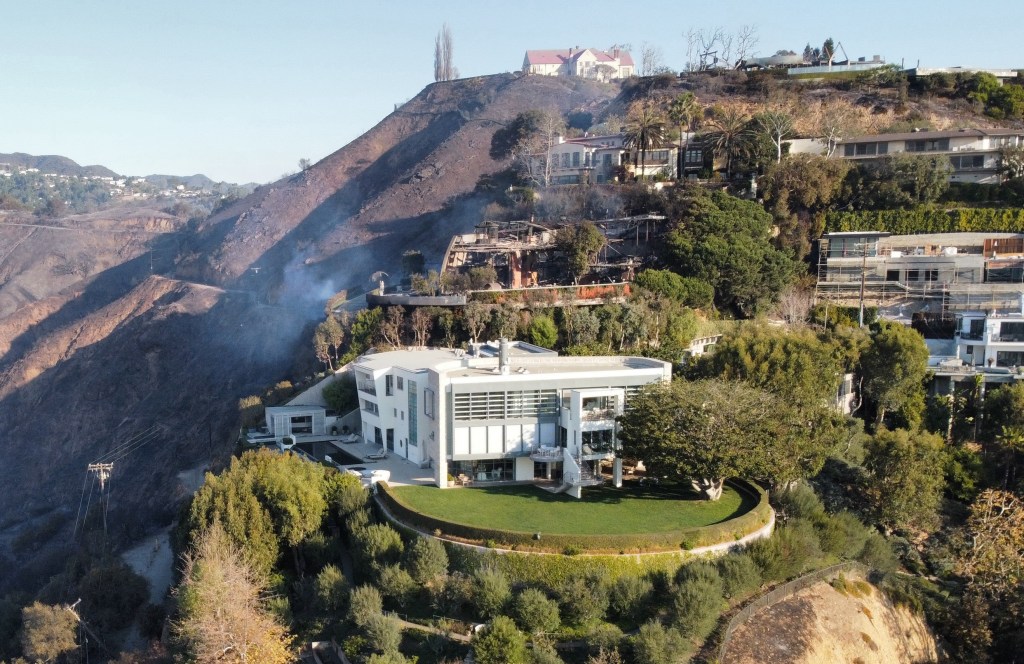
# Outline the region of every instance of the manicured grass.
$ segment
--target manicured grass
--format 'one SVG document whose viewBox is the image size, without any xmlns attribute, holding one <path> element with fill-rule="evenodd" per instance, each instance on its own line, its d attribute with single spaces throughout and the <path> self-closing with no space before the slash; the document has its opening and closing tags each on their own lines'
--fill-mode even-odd
<svg viewBox="0 0 1024 664">
<path fill-rule="evenodd" d="M 409 508 L 441 520 L 478 527 L 523 532 L 574 535 L 619 535 L 672 532 L 715 524 L 744 514 L 755 506 L 756 501 L 727 486 L 720 500 L 712 502 L 700 499 L 692 492 L 675 485 L 665 485 L 655 488 L 642 488 L 628 482 L 620 490 L 610 486 L 584 489 L 580 500 L 561 494 L 553 494 L 531 485 L 439 489 L 433 486 L 409 486 L 391 487 L 391 493 Z"/>
</svg>

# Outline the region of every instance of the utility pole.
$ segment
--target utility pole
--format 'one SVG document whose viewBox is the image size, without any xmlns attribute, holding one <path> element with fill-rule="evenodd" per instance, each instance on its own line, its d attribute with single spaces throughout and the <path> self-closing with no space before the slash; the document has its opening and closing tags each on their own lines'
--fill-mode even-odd
<svg viewBox="0 0 1024 664">
<path fill-rule="evenodd" d="M 103 515 L 104 541 L 106 541 L 107 533 L 107 508 L 109 504 L 109 496 L 106 495 L 105 488 L 107 482 L 113 469 L 113 463 L 95 463 L 87 465 L 87 471 L 95 474 L 99 480 L 101 497 L 103 498 Z"/>
</svg>

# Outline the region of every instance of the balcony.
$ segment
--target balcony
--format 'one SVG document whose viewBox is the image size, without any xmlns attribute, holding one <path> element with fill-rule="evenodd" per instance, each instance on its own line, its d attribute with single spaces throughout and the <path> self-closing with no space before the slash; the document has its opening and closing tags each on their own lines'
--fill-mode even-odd
<svg viewBox="0 0 1024 664">
<path fill-rule="evenodd" d="M 615 408 L 596 408 L 594 409 L 587 409 L 582 411 L 581 418 L 584 421 L 593 421 L 614 420 L 617 415 Z"/>
<path fill-rule="evenodd" d="M 1024 342 L 1024 334 L 997 334 L 992 336 L 991 342 L 998 343 L 1013 343 Z"/>
<path fill-rule="evenodd" d="M 557 462 L 563 460 L 563 449 L 560 447 L 539 447 L 530 452 L 530 459 L 537 462 Z"/>
<path fill-rule="evenodd" d="M 962 340 L 971 340 L 978 341 L 983 340 L 984 336 L 983 331 L 969 331 L 957 330 L 956 333 Z"/>
</svg>

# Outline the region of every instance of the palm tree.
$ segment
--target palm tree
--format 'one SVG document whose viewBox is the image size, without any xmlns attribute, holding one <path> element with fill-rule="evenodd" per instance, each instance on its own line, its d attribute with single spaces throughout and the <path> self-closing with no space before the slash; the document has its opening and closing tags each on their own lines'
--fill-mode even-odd
<svg viewBox="0 0 1024 664">
<path fill-rule="evenodd" d="M 683 175 L 684 152 L 684 126 L 687 131 L 692 131 L 697 121 L 703 114 L 703 110 L 693 92 L 686 92 L 676 97 L 670 104 L 668 110 L 668 118 L 679 127 L 678 177 Z"/>
<path fill-rule="evenodd" d="M 734 156 L 740 155 L 745 148 L 748 136 L 748 118 L 741 112 L 733 108 L 727 108 L 716 113 L 710 124 L 711 129 L 706 136 L 716 154 L 724 157 L 726 161 L 726 178 L 731 180 L 731 169 Z"/>
<path fill-rule="evenodd" d="M 633 104 L 628 111 L 626 128 L 623 140 L 623 146 L 633 152 L 634 160 L 634 171 L 636 171 L 638 157 L 641 165 L 640 173 L 643 177 L 646 167 L 646 152 L 664 144 L 666 124 L 664 118 L 657 107 L 648 101 L 641 101 Z"/>
</svg>

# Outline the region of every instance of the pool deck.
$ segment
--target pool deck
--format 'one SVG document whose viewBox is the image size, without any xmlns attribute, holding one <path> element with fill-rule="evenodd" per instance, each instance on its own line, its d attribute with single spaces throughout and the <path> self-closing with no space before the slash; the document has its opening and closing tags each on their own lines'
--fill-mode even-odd
<svg viewBox="0 0 1024 664">
<path fill-rule="evenodd" d="M 350 456 L 360 459 L 359 463 L 344 463 L 339 459 L 335 459 L 337 467 L 341 470 L 354 466 L 364 466 L 369 469 L 382 469 L 390 471 L 391 475 L 388 482 L 391 486 L 414 485 L 427 485 L 434 484 L 433 468 L 420 468 L 416 465 L 406 460 L 395 452 L 389 451 L 386 458 L 377 460 L 369 458 L 372 454 L 381 452 L 380 446 L 363 442 L 345 443 L 338 441 L 328 441 L 330 445 Z"/>
</svg>

